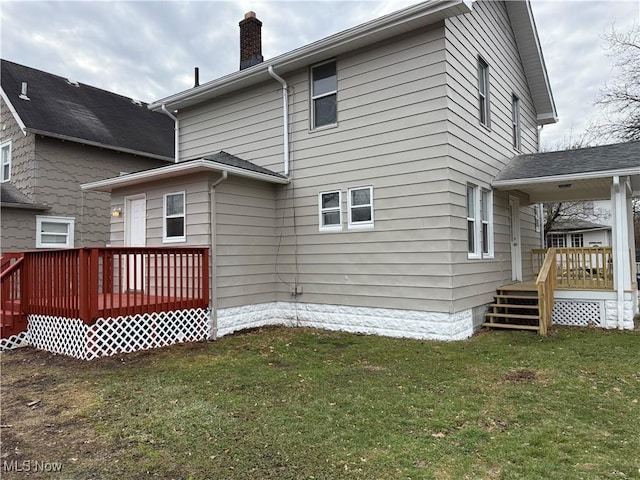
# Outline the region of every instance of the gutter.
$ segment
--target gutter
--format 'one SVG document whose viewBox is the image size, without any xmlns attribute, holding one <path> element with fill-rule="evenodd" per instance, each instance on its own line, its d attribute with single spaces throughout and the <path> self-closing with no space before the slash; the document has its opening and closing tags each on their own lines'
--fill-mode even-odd
<svg viewBox="0 0 640 480">
<path fill-rule="evenodd" d="M 287 178 L 289 175 L 289 148 L 288 133 L 289 129 L 288 118 L 288 85 L 284 79 L 275 73 L 272 65 L 269 65 L 268 72 L 272 77 L 282 85 L 283 111 L 283 165 L 283 173 Z"/>
<path fill-rule="evenodd" d="M 217 260 L 216 235 L 217 231 L 216 214 L 216 197 L 215 192 L 218 185 L 227 180 L 228 176 L 228 172 L 223 170 L 219 179 L 210 186 L 210 224 L 211 228 L 210 239 L 210 271 L 210 310 L 211 328 L 209 338 L 214 341 L 217 337 L 218 328 L 217 323 Z"/>
<path fill-rule="evenodd" d="M 161 104 L 161 111 L 174 120 L 174 163 L 179 163 L 179 121 L 177 117 L 167 110 L 165 104 Z"/>
</svg>

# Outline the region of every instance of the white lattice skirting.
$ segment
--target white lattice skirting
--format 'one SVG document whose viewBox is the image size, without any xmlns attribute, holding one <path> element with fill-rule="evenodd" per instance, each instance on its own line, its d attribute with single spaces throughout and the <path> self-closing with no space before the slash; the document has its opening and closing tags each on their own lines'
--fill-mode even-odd
<svg viewBox="0 0 640 480">
<path fill-rule="evenodd" d="M 187 310 L 143 314 L 127 317 L 100 319 L 93 325 L 86 325 L 81 320 L 48 316 L 30 315 L 28 321 L 29 343 L 33 346 L 50 352 L 62 354 L 85 360 L 148 349 L 162 347 L 178 343 L 198 341 L 209 338 L 211 329 L 209 309 L 191 309 Z"/>
<path fill-rule="evenodd" d="M 30 344 L 28 331 L 24 331 L 18 334 L 8 337 L 9 338 L 0 339 L 0 351 L 10 350 L 21 347 L 26 346 Z"/>
<path fill-rule="evenodd" d="M 561 300 L 554 302 L 552 314 L 553 323 L 558 325 L 579 326 L 585 327 L 592 326 L 603 327 L 605 315 L 604 310 L 604 301 Z"/>
</svg>

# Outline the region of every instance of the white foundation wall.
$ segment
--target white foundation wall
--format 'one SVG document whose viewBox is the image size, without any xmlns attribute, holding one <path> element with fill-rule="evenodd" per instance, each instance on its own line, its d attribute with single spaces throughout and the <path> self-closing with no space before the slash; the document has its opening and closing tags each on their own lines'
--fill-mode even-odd
<svg viewBox="0 0 640 480">
<path fill-rule="evenodd" d="M 217 336 L 220 337 L 244 329 L 275 325 L 310 327 L 331 330 L 396 337 L 452 341 L 466 339 L 473 335 L 474 331 L 473 313 L 471 309 L 451 314 L 446 313 L 363 307 L 287 302 L 272 302 L 217 310 Z"/>
</svg>

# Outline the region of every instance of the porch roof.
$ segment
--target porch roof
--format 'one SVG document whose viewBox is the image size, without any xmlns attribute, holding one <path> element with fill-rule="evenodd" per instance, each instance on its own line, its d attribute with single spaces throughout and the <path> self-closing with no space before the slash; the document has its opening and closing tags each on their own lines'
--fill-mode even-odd
<svg viewBox="0 0 640 480">
<path fill-rule="evenodd" d="M 0 189 L 0 206 L 4 208 L 15 208 L 41 211 L 45 211 L 50 209 L 49 205 L 39 204 L 34 202 L 19 190 L 10 182 L 4 182 Z"/>
<path fill-rule="evenodd" d="M 290 180 L 282 175 L 225 152 L 221 152 L 193 160 L 185 161 L 166 166 L 137 172 L 80 185 L 83 191 L 97 191 L 110 192 L 115 189 L 142 184 L 189 174 L 207 172 L 221 172 L 225 171 L 229 174 L 247 178 L 251 178 L 277 184 L 287 184 Z"/>
<path fill-rule="evenodd" d="M 611 185 L 614 176 L 629 177 L 634 194 L 640 193 L 640 141 L 634 141 L 609 145 L 569 150 L 520 155 L 513 158 L 498 174 L 492 183 L 493 187 L 499 190 L 516 190 L 526 193 L 532 202 L 542 202 L 595 199 L 607 199 L 611 197 Z"/>
</svg>

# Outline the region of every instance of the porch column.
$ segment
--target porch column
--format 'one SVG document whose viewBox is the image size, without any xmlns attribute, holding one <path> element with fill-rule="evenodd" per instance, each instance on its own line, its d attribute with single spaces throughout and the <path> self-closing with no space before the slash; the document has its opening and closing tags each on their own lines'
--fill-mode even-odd
<svg viewBox="0 0 640 480">
<path fill-rule="evenodd" d="M 634 303 L 633 298 L 626 300 L 630 303 L 625 310 L 625 291 L 629 292 L 633 290 L 631 279 L 631 244 L 630 240 L 632 229 L 629 221 L 631 217 L 629 209 L 630 201 L 630 181 L 628 177 L 614 176 L 611 191 L 613 222 L 612 227 L 614 282 L 614 288 L 617 294 L 617 328 L 633 328 L 633 312 L 637 304 L 637 296 Z"/>
</svg>

